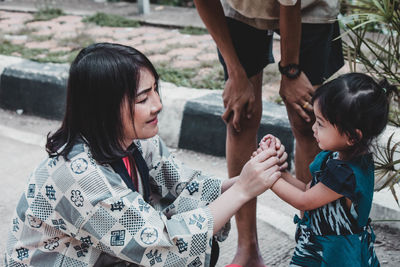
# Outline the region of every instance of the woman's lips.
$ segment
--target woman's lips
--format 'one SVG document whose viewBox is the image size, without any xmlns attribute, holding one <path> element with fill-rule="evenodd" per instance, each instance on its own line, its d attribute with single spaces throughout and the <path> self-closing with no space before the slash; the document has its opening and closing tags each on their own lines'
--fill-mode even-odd
<svg viewBox="0 0 400 267">
<path fill-rule="evenodd" d="M 153 119 L 147 122 L 150 124 L 157 124 L 158 122 L 158 118 L 157 117 Z"/>
</svg>

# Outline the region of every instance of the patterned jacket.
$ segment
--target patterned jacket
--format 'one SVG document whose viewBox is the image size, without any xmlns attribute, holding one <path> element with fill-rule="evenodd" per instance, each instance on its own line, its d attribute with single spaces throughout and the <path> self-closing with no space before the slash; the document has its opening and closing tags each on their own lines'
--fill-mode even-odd
<svg viewBox="0 0 400 267">
<path fill-rule="evenodd" d="M 92 157 L 88 147 L 84 142 L 78 142 L 73 148 L 67 162 L 61 157 L 45 159 L 30 176 L 27 186 L 17 206 L 6 248 L 6 266 L 158 266 L 209 266 L 213 229 L 213 219 L 207 205 L 221 194 L 221 180 L 203 174 L 185 167 L 170 154 L 160 138 L 156 136 L 147 140 L 135 141 L 149 169 L 150 197 L 149 203 L 145 202 L 141 194 L 130 189 L 110 165 L 100 165 Z"/>
</svg>

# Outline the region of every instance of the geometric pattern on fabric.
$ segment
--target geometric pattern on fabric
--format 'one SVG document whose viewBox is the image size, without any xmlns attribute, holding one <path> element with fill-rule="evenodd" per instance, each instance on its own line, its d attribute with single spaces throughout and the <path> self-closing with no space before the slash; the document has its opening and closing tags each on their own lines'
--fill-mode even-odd
<svg viewBox="0 0 400 267">
<path fill-rule="evenodd" d="M 66 165 L 62 165 L 57 169 L 56 169 L 51 177 L 59 189 L 64 193 L 75 183 L 75 181 L 73 177 L 70 173 Z"/>
<path fill-rule="evenodd" d="M 31 206 L 32 213 L 38 218 L 43 221 L 45 221 L 52 213 L 52 207 L 46 199 L 42 196 L 40 192 L 39 191 L 36 197 L 32 203 Z"/>
<path fill-rule="evenodd" d="M 109 184 L 117 194 L 118 194 L 126 190 L 126 187 L 122 179 L 119 175 L 112 171 L 112 169 L 110 170 L 111 167 L 107 168 L 106 166 L 96 166 L 100 169 L 98 170 L 103 173 Z"/>
<path fill-rule="evenodd" d="M 11 255 L 14 248 L 18 241 L 12 233 L 10 230 L 8 233 L 8 239 L 6 247 L 6 251 L 8 255 Z"/>
<path fill-rule="evenodd" d="M 43 161 L 35 171 L 34 174 L 36 185 L 38 189 L 41 189 L 44 183 L 49 175 L 46 165 L 45 165 L 47 161 Z"/>
<path fill-rule="evenodd" d="M 147 266 L 186 266 L 189 262 L 189 253 L 191 266 L 207 265 L 207 256 L 204 252 L 212 235 L 213 220 L 208 208 L 204 208 L 208 201 L 201 201 L 206 179 L 211 177 L 199 177 L 198 172 L 186 168 L 171 156 L 166 156 L 167 148 L 159 150 L 159 136 L 148 140 L 141 141 L 147 166 L 150 170 L 150 183 L 159 189 L 159 193 L 151 191 L 149 204 L 144 201 L 140 192 L 132 192 L 123 181 L 119 174 L 108 165 L 101 165 L 92 159 L 87 150 L 83 153 L 77 154 L 74 146 L 72 150 L 76 156 L 67 161 L 61 158 L 50 158 L 35 170 L 27 184 L 16 213 L 20 218 L 14 216 L 7 244 L 8 262 L 16 266 L 22 266 L 18 259 L 33 263 L 37 266 L 89 266 L 107 264 L 114 266 L 125 264 L 127 260 L 137 262 Z M 176 187 L 180 187 L 179 194 L 175 195 Z M 184 213 L 176 212 L 180 208 L 184 209 Z M 169 191 L 165 185 L 174 188 Z M 162 163 L 166 163 L 162 171 Z M 160 173 L 158 180 L 154 179 Z M 210 182 L 210 187 L 215 183 Z M 214 192 L 213 188 L 207 189 Z"/>
<path fill-rule="evenodd" d="M 131 239 L 126 245 L 122 251 L 120 252 L 130 259 L 135 262 L 141 262 L 143 257 L 146 250 L 147 249 L 143 247 L 134 240 L 136 239 Z"/>
<path fill-rule="evenodd" d="M 207 236 L 204 232 L 204 234 L 197 234 L 193 235 L 192 239 L 192 243 L 189 256 L 192 256 L 204 253 L 206 251 L 207 241 Z"/>
<path fill-rule="evenodd" d="M 189 198 L 186 198 L 182 197 L 179 202 L 178 205 L 178 213 L 185 212 L 191 210 L 196 209 L 198 205 L 198 200 Z"/>
<path fill-rule="evenodd" d="M 171 190 L 178 181 L 179 181 L 180 177 L 179 173 L 174 165 L 169 161 L 164 161 L 162 165 L 161 170 L 157 176 L 157 180 L 162 180 L 166 181 L 164 183 L 168 190 Z M 165 177 L 165 175 L 168 175 L 169 179 L 168 180 L 162 179 L 162 177 Z"/>
<path fill-rule="evenodd" d="M 133 237 L 142 227 L 145 223 L 144 219 L 142 217 L 140 212 L 131 206 L 129 209 L 125 211 L 125 212 L 119 220 L 119 223 L 125 227 L 129 232 Z"/>
<path fill-rule="evenodd" d="M 89 199 L 90 203 L 94 206 L 95 205 L 99 202 L 105 199 L 112 197 L 110 193 L 108 188 L 100 176 L 98 174 L 96 169 L 88 174 L 80 180 L 79 179 L 79 184 L 85 193 L 85 194 Z"/>
<path fill-rule="evenodd" d="M 103 251 L 108 254 L 115 256 L 115 254 L 111 249 L 111 248 L 101 242 L 99 242 L 96 246 L 96 248 L 102 251 Z"/>
<path fill-rule="evenodd" d="M 165 264 L 166 267 L 184 266 L 185 266 L 186 262 L 187 262 L 187 258 L 182 258 L 175 254 L 176 253 L 169 252 L 167 256 L 167 258 Z"/>
<path fill-rule="evenodd" d="M 26 212 L 29 207 L 29 205 L 25 196 L 25 194 L 22 194 L 20 199 L 17 205 L 17 211 L 18 217 L 22 220 L 20 221 L 25 221 L 25 216 Z"/>
<path fill-rule="evenodd" d="M 20 238 L 27 240 L 31 240 L 29 241 L 35 244 L 39 244 L 40 243 L 42 238 L 42 234 L 41 233 L 37 231 L 32 228 L 24 227 L 21 232 L 21 234 Z"/>
<path fill-rule="evenodd" d="M 56 211 L 67 221 L 73 225 L 78 226 L 83 219 L 79 211 L 72 206 L 69 200 L 64 197 L 63 196 L 57 205 L 56 204 L 55 211 Z"/>
<path fill-rule="evenodd" d="M 69 257 L 65 256 L 63 262 L 63 266 L 74 267 L 88 267 L 86 266 L 88 265 L 83 262 Z"/>
<path fill-rule="evenodd" d="M 28 267 L 28 265 L 14 261 L 13 259 L 9 258 L 8 261 L 8 266 L 11 267 Z"/>
<path fill-rule="evenodd" d="M 203 188 L 201 196 L 201 200 L 203 201 L 207 201 L 207 202 L 211 201 L 215 199 L 219 196 L 219 187 L 221 182 L 217 180 L 213 179 L 206 179 L 203 185 Z"/>
<path fill-rule="evenodd" d="M 57 252 L 43 252 L 39 250 L 36 250 L 34 254 L 30 263 L 30 265 L 34 266 L 47 267 L 60 266 L 62 262 L 62 258 L 64 258 L 60 256 L 62 255 Z"/>
<path fill-rule="evenodd" d="M 99 240 L 113 227 L 117 220 L 110 215 L 103 207 L 100 207 L 92 216 L 88 221 L 82 228 L 95 236 Z M 89 230 L 91 227 L 92 231 Z"/>
</svg>

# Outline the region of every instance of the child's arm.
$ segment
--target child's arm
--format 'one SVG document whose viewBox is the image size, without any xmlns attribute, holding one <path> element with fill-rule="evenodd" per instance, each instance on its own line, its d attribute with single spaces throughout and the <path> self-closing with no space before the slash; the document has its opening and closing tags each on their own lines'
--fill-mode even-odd
<svg viewBox="0 0 400 267">
<path fill-rule="evenodd" d="M 306 191 L 303 191 L 290 183 L 284 179 L 277 180 L 271 189 L 277 195 L 283 200 L 299 210 L 311 210 L 315 209 L 342 197 L 343 195 L 339 194 L 334 191 L 330 189 L 321 182 Z"/>
<path fill-rule="evenodd" d="M 289 172 L 282 172 L 282 173 L 281 177 L 286 181 L 297 188 L 303 191 L 306 191 L 307 189 L 307 185 L 301 181 L 292 176 Z"/>
</svg>

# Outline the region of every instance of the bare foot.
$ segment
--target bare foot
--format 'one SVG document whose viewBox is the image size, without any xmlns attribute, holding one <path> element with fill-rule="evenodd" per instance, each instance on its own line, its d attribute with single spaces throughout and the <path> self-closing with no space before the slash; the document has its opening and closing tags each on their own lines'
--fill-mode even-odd
<svg viewBox="0 0 400 267">
<path fill-rule="evenodd" d="M 254 245 L 252 248 L 246 247 L 246 249 L 243 245 L 243 248 L 238 247 L 237 250 L 236 254 L 232 262 L 232 264 L 237 264 L 244 267 L 264 267 L 265 265 L 259 251 L 258 246 L 254 247 Z"/>
</svg>

